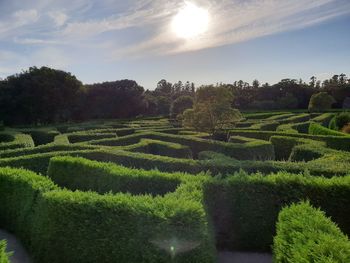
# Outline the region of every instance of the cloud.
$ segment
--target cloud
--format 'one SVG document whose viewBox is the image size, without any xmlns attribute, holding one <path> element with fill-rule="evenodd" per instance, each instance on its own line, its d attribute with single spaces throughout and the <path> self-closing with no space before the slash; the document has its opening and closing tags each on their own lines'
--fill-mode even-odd
<svg viewBox="0 0 350 263">
<path fill-rule="evenodd" d="M 63 26 L 68 19 L 68 16 L 64 13 L 60 11 L 52 11 L 48 13 L 49 17 L 53 20 L 56 25 L 56 26 L 60 27 Z"/>
<path fill-rule="evenodd" d="M 184 3 L 180 1 L 158 0 L 135 0 L 125 1 L 103 0 L 63 0 L 59 1 L 49 0 L 33 0 L 36 4 L 34 9 L 19 0 L 12 0 L 15 6 L 21 7 L 0 18 L 0 44 L 5 41 L 17 45 L 22 45 L 19 49 L 28 50 L 37 57 L 41 50 L 45 54 L 39 61 L 51 61 L 67 54 L 75 55 L 68 51 L 76 47 L 87 54 L 95 54 L 107 60 L 116 60 L 124 58 L 159 55 L 175 54 L 228 45 L 264 36 L 308 27 L 342 15 L 350 13 L 350 1 L 344 0 L 199 0 L 191 0 L 198 5 L 208 9 L 210 14 L 210 27 L 208 31 L 199 37 L 187 41 L 176 37 L 171 30 L 171 22 L 173 18 Z M 51 58 L 48 49 L 49 45 L 55 55 Z"/>
<path fill-rule="evenodd" d="M 37 10 L 33 9 L 28 9 L 30 10 L 19 10 L 14 13 L 13 16 L 15 19 L 16 26 L 21 26 L 35 22 L 39 19 L 39 16 Z"/>
</svg>

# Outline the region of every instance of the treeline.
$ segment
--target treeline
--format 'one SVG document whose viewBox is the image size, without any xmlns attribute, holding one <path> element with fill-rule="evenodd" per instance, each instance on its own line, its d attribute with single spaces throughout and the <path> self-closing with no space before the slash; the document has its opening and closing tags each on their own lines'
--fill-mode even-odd
<svg viewBox="0 0 350 263">
<path fill-rule="evenodd" d="M 193 83 L 180 81 L 173 84 L 164 80 L 159 81 L 155 90 L 146 90 L 136 82 L 132 80 L 124 80 L 85 85 L 70 73 L 45 67 L 39 68 L 33 67 L 28 70 L 0 81 L 0 120 L 9 125 L 45 124 L 70 121 L 81 121 L 93 119 L 126 118 L 132 118 L 138 116 L 146 116 L 169 115 L 175 117 L 186 109 L 192 107 L 197 89 Z M 335 99 L 334 108 L 350 107 L 350 81 L 345 74 L 336 75 L 322 83 L 313 76 L 308 84 L 301 80 L 285 79 L 274 85 L 266 83 L 262 85 L 256 80 L 251 84 L 240 80 L 230 84 L 217 84 L 216 86 L 225 87 L 233 93 L 232 106 L 241 110 L 253 109 L 258 110 L 285 109 L 306 109 L 313 94 L 320 92 L 327 92 Z"/>
</svg>

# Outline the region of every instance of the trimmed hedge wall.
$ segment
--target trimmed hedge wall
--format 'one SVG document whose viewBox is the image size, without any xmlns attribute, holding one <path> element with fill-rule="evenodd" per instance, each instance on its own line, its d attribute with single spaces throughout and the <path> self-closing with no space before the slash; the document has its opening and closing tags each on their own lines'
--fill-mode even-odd
<svg viewBox="0 0 350 263">
<path fill-rule="evenodd" d="M 8 131 L 8 132 L 0 134 L 1 137 L 6 138 L 6 141 L 4 142 L 0 142 L 0 151 L 11 149 L 19 148 L 34 147 L 34 143 L 32 137 L 29 135 L 24 134 L 16 132 Z"/>
<path fill-rule="evenodd" d="M 265 176 L 258 174 L 249 175 L 243 172 L 240 172 L 224 180 L 214 179 L 206 185 L 205 198 L 213 221 L 216 227 L 216 232 L 217 240 L 219 240 L 218 247 L 222 249 L 262 251 L 268 251 L 272 244 L 275 233 L 275 224 L 277 220 L 278 214 L 283 207 L 292 203 L 307 199 L 314 205 L 323 209 L 339 226 L 346 234 L 350 234 L 350 198 L 350 176 L 342 177 L 335 177 L 328 179 L 320 177 L 313 177 L 286 173 L 282 172 Z"/>
<path fill-rule="evenodd" d="M 268 160 L 274 159 L 274 153 L 273 146 L 268 142 L 261 141 L 257 140 L 253 142 L 249 142 L 245 144 L 235 144 L 212 140 L 208 140 L 190 136 L 183 136 L 153 132 L 146 132 L 142 133 L 138 133 L 118 139 L 108 139 L 88 142 L 93 145 L 114 146 L 120 146 L 134 144 L 139 142 L 141 138 L 159 140 L 181 144 L 190 147 L 194 158 L 196 158 L 199 152 L 204 151 L 217 151 L 241 160 L 245 160 L 249 159 L 252 160 L 259 159 Z"/>
<path fill-rule="evenodd" d="M 114 193 L 122 192 L 126 193 L 128 192 L 134 195 L 142 194 L 161 195 L 165 195 L 166 193 L 175 191 L 181 182 L 182 174 L 166 174 L 161 172 L 132 169 L 110 163 L 105 163 L 89 160 L 82 158 L 70 157 L 66 156 L 64 157 L 55 157 L 50 160 L 48 171 L 48 176 L 57 184 L 62 187 L 72 190 L 91 191 L 95 191 L 101 194 L 107 193 L 111 191 Z"/>
<path fill-rule="evenodd" d="M 315 123 L 311 123 L 309 127 L 309 134 L 316 135 L 323 135 L 340 136 L 347 136 L 347 134 L 330 129 L 323 126 L 319 124 Z"/>
<path fill-rule="evenodd" d="M 26 130 L 21 130 L 22 133 L 29 134 L 32 138 L 34 142 L 35 146 L 48 144 L 53 142 L 55 137 L 60 134 L 59 132 L 55 130 L 37 129 L 38 130 L 32 129 L 24 129 Z"/>
<path fill-rule="evenodd" d="M 274 239 L 273 251 L 274 257 L 274 262 L 279 263 L 312 262 L 324 262 L 341 263 L 350 262 L 350 241 L 330 219 L 326 217 L 325 213 L 312 207 L 309 203 L 301 203 L 295 204 L 285 208 L 279 213 L 277 227 L 276 225 L 277 233 Z"/>
<path fill-rule="evenodd" d="M 196 177 L 190 176 L 186 183 L 181 184 L 176 192 L 162 196 L 139 195 L 135 196 L 123 193 L 100 195 L 96 193 L 64 190 L 57 188 L 49 179 L 25 170 L 5 168 L 0 168 L 0 199 L 5 201 L 0 203 L 0 226 L 15 233 L 24 243 L 31 252 L 34 262 L 43 263 L 50 262 L 54 263 L 65 262 L 69 263 L 78 262 L 114 262 L 118 261 L 127 263 L 152 262 L 169 262 L 174 255 L 173 262 L 213 262 L 215 257 L 215 250 L 210 228 L 202 202 L 202 181 L 207 179 L 203 176 Z"/>
</svg>

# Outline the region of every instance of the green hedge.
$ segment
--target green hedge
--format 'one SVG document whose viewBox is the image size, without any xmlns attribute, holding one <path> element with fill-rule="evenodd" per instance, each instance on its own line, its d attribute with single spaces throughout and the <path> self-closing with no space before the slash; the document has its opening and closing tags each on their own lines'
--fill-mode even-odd
<svg viewBox="0 0 350 263">
<path fill-rule="evenodd" d="M 262 251 L 268 251 L 272 244 L 275 233 L 275 224 L 277 220 L 278 214 L 283 207 L 292 203 L 307 199 L 314 205 L 323 209 L 339 226 L 346 234 L 350 234 L 350 208 L 349 204 L 350 188 L 350 176 L 342 177 L 335 177 L 328 179 L 320 177 L 315 177 L 292 174 L 282 172 L 266 176 L 260 174 L 250 175 L 240 172 L 224 180 L 214 179 L 206 188 L 205 194 L 208 207 L 216 228 L 216 232 L 217 240 L 219 240 L 218 247 L 222 249 Z"/>
<path fill-rule="evenodd" d="M 32 234 L 31 230 L 35 222 L 33 218 L 33 212 L 34 206 L 40 193 L 52 190 L 56 188 L 51 180 L 36 174 L 30 171 L 10 168 L 0 168 L 0 227 L 14 233 L 28 246 L 30 243 L 30 238 Z"/>
<path fill-rule="evenodd" d="M 333 113 L 324 113 L 312 119 L 312 121 L 319 123 L 323 126 L 329 127 L 328 126 L 330 122 L 333 118 L 335 114 Z"/>
<path fill-rule="evenodd" d="M 136 152 L 140 152 L 157 155 L 167 156 L 177 158 L 192 158 L 192 153 L 191 149 L 187 146 L 182 145 L 180 144 L 161 141 L 157 140 L 147 139 L 141 139 L 140 142 L 132 145 L 121 147 L 119 147 L 123 150 Z"/>
<path fill-rule="evenodd" d="M 13 131 L 7 131 L 5 132 L 0 134 L 0 138 L 6 138 L 5 142 L 0 142 L 0 151 L 11 149 L 19 148 L 34 147 L 34 143 L 32 137 L 28 135 Z"/>
<path fill-rule="evenodd" d="M 276 160 L 289 160 L 294 147 L 297 145 L 304 144 L 309 144 L 307 148 L 313 148 L 326 147 L 326 143 L 324 142 L 318 142 L 313 140 L 300 138 L 283 136 L 271 136 L 270 141 L 274 146 L 276 158 Z M 297 160 L 292 158 L 294 162 L 295 161 Z M 318 158 L 322 156 L 321 154 Z M 303 159 L 299 160 L 302 161 Z M 308 161 L 310 160 L 309 158 Z"/>
<path fill-rule="evenodd" d="M 172 262 L 214 262 L 215 250 L 210 228 L 202 201 L 202 181 L 207 179 L 203 176 L 196 177 L 190 176 L 186 183 L 182 183 L 174 193 L 153 197 L 149 195 L 134 195 L 121 193 L 100 195 L 96 193 L 64 190 L 58 189 L 48 178 L 40 176 L 28 171 L 18 169 L 0 168 L 0 226 L 15 233 L 24 243 L 31 252 L 34 262 L 43 263 L 50 262 L 54 263 L 63 262 L 114 262 L 118 261 L 127 263 L 146 262 L 170 262 L 172 253 L 176 254 Z"/>
<path fill-rule="evenodd" d="M 128 168 L 110 163 L 105 163 L 89 160 L 82 158 L 70 157 L 67 156 L 63 157 L 56 157 L 51 159 L 48 170 L 48 176 L 61 187 L 65 187 L 72 190 L 93 191 L 103 194 L 112 191 L 113 193 L 124 192 L 128 192 L 135 195 L 140 194 L 163 195 L 169 192 L 173 192 L 181 182 L 182 174 L 166 174 L 155 170 L 148 171 Z"/>
<path fill-rule="evenodd" d="M 10 263 L 9 258 L 11 255 L 10 253 L 6 252 L 6 249 L 7 245 L 6 240 L 0 240 L 0 263 Z"/>
<path fill-rule="evenodd" d="M 251 159 L 253 160 L 258 159 L 263 159 L 265 160 L 274 159 L 274 153 L 273 146 L 269 142 L 259 141 L 249 142 L 245 144 L 235 144 L 212 140 L 208 140 L 190 136 L 184 136 L 160 133 L 156 132 L 145 132 L 141 133 L 138 133 L 120 138 L 114 139 L 108 139 L 88 142 L 93 145 L 114 146 L 120 146 L 134 144 L 139 142 L 141 138 L 159 140 L 181 144 L 190 147 L 194 158 L 196 158 L 199 152 L 204 151 L 217 151 L 238 159 L 244 160 Z"/>
<path fill-rule="evenodd" d="M 32 138 L 34 142 L 35 146 L 48 144 L 49 143 L 53 142 L 55 137 L 60 134 L 57 130 L 43 129 L 24 129 L 26 130 L 21 130 L 22 133 L 29 134 Z"/>
<path fill-rule="evenodd" d="M 340 136 L 347 136 L 347 134 L 330 129 L 323 126 L 319 124 L 315 123 L 311 123 L 309 129 L 309 134 L 316 135 L 323 135 Z"/>
<path fill-rule="evenodd" d="M 328 147 L 339 150 L 350 151 L 350 136 L 340 136 L 318 135 L 305 134 L 295 133 L 276 132 L 268 131 L 243 130 L 242 130 L 237 129 L 235 130 L 230 130 L 230 136 L 240 136 L 259 139 L 262 140 L 269 140 L 271 136 L 283 136 L 294 137 L 326 142 Z"/>
<path fill-rule="evenodd" d="M 274 238 L 273 252 L 274 256 L 274 262 L 279 263 L 312 262 L 324 262 L 341 263 L 350 262 L 350 241 L 330 219 L 326 217 L 325 213 L 312 207 L 309 203 L 294 204 L 285 208 L 279 213 L 277 227 L 277 234 Z"/>
</svg>

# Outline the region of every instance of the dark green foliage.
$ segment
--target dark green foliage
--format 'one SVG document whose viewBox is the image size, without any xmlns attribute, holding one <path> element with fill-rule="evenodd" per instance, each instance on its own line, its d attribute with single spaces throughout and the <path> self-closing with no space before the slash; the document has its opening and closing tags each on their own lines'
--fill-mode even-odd
<svg viewBox="0 0 350 263">
<path fill-rule="evenodd" d="M 278 214 L 283 207 L 292 203 L 307 199 L 315 206 L 319 207 L 338 224 L 344 233 L 350 234 L 350 206 L 349 202 L 350 190 L 350 176 L 327 179 L 320 177 L 312 177 L 305 175 L 290 174 L 283 172 L 274 175 L 264 176 L 260 174 L 251 175 L 241 172 L 223 180 L 215 180 L 206 187 L 205 195 L 209 210 L 216 227 L 216 235 L 219 242 L 218 246 L 223 249 L 244 250 L 269 250 L 275 234 L 275 224 L 277 220 Z"/>
<path fill-rule="evenodd" d="M 205 212 L 202 203 L 201 182 L 207 178 L 203 176 L 195 177 L 178 174 L 178 179 L 183 182 L 176 192 L 168 194 L 163 197 L 152 197 L 148 195 L 134 196 L 122 193 L 103 195 L 90 192 L 73 192 L 66 190 L 59 190 L 49 179 L 24 170 L 5 168 L 0 168 L 0 198 L 5 201 L 0 203 L 0 226 L 14 232 L 31 250 L 34 262 L 114 262 L 119 259 L 123 262 L 169 262 L 171 258 L 170 246 L 174 245 L 175 254 L 174 262 L 214 262 L 214 247 Z M 117 186 L 116 181 L 114 186 L 121 189 L 126 186 L 127 174 L 119 175 L 124 178 L 118 181 L 124 185 Z M 84 164 L 93 165 L 92 169 L 100 169 L 103 165 L 83 160 Z M 168 253 L 157 246 L 167 244 Z M 138 175 L 130 174 L 130 182 Z M 157 177 L 149 172 L 150 179 Z M 153 171 L 159 175 L 158 180 L 162 180 L 159 172 Z M 165 175 L 169 180 L 173 180 L 170 175 Z M 130 183 L 129 190 L 135 190 Z M 111 170 L 116 171 L 116 165 Z M 158 187 L 168 187 L 162 184 Z M 186 245 L 189 250 L 183 250 Z"/>
<path fill-rule="evenodd" d="M 187 109 L 193 108 L 192 107 L 194 102 L 192 97 L 190 96 L 181 96 L 179 97 L 173 101 L 173 102 L 170 109 L 171 116 L 175 117 L 179 114 L 181 114 Z"/>
<path fill-rule="evenodd" d="M 33 221 L 33 210 L 38 197 L 39 193 L 55 189 L 54 183 L 48 179 L 38 175 L 30 171 L 7 168 L 0 168 L 0 226 L 12 232 L 16 233 L 17 236 L 27 244 L 29 244 L 31 234 L 31 230 L 35 221 Z"/>
<path fill-rule="evenodd" d="M 316 123 L 311 123 L 309 127 L 309 134 L 316 135 L 323 135 L 340 136 L 346 136 L 346 134 L 344 133 L 333 130 L 320 125 Z"/>
<path fill-rule="evenodd" d="M 94 145 L 115 146 L 134 144 L 139 142 L 141 138 L 146 138 L 150 139 L 166 141 L 176 143 L 189 146 L 195 158 L 199 152 L 208 150 L 220 152 L 230 156 L 241 160 L 250 159 L 274 159 L 274 153 L 272 145 L 268 142 L 257 140 L 243 144 L 238 144 L 228 143 L 212 140 L 208 140 L 195 137 L 191 136 L 182 136 L 169 134 L 165 134 L 154 132 L 147 132 L 143 133 L 137 133 L 133 135 L 118 139 L 109 139 L 89 142 Z"/>
<path fill-rule="evenodd" d="M 48 176 L 61 187 L 65 187 L 72 190 L 91 191 L 95 191 L 102 194 L 112 191 L 114 193 L 122 192 L 126 193 L 128 192 L 134 195 L 143 194 L 160 195 L 164 195 L 169 192 L 173 192 L 177 188 L 181 181 L 181 174 L 166 174 L 153 170 L 149 171 L 132 169 L 110 163 L 103 163 L 80 158 L 64 156 L 66 157 L 56 157 L 51 159 L 48 170 Z"/>
<path fill-rule="evenodd" d="M 312 262 L 329 263 L 327 262 L 339 263 L 350 262 L 350 241 L 330 219 L 326 217 L 325 213 L 312 207 L 309 203 L 294 204 L 285 208 L 279 213 L 277 227 L 276 225 L 277 233 L 274 239 L 273 251 L 274 255 L 274 262 L 279 263 Z"/>
<path fill-rule="evenodd" d="M 338 131 L 342 129 L 342 128 L 350 123 L 350 112 L 343 112 L 338 114 L 331 120 L 329 127 L 329 128 Z"/>
<path fill-rule="evenodd" d="M 0 142 L 0 151 L 11 149 L 22 148 L 30 147 L 34 147 L 34 143 L 33 140 L 30 135 L 28 135 L 16 132 L 10 131 L 6 131 L 6 133 L 4 133 L 0 134 L 0 138 L 2 137 L 4 141 L 5 142 Z"/>
<path fill-rule="evenodd" d="M 60 134 L 58 131 L 52 130 L 41 130 L 37 129 L 39 130 L 22 130 L 23 133 L 28 134 L 31 136 L 34 142 L 35 146 L 47 144 L 53 142 L 55 137 Z"/>
<path fill-rule="evenodd" d="M 12 253 L 7 253 L 6 248 L 7 245 L 6 240 L 0 240 L 0 263 L 10 263 L 9 258 L 9 257 L 11 254 Z"/>
<path fill-rule="evenodd" d="M 326 111 L 332 108 L 332 105 L 336 102 L 334 98 L 326 92 L 321 92 L 314 94 L 311 96 L 308 108 L 310 112 L 321 112 Z"/>
<path fill-rule="evenodd" d="M 2 104 L 0 111 L 0 118 L 7 124 L 41 124 L 65 121 L 72 119 L 74 114 L 74 109 L 77 103 L 78 95 L 82 87 L 82 83 L 76 79 L 76 77 L 66 72 L 45 67 L 39 68 L 33 67 L 22 73 L 8 77 L 4 82 L 4 86 L 1 90 L 0 97 Z"/>
</svg>

